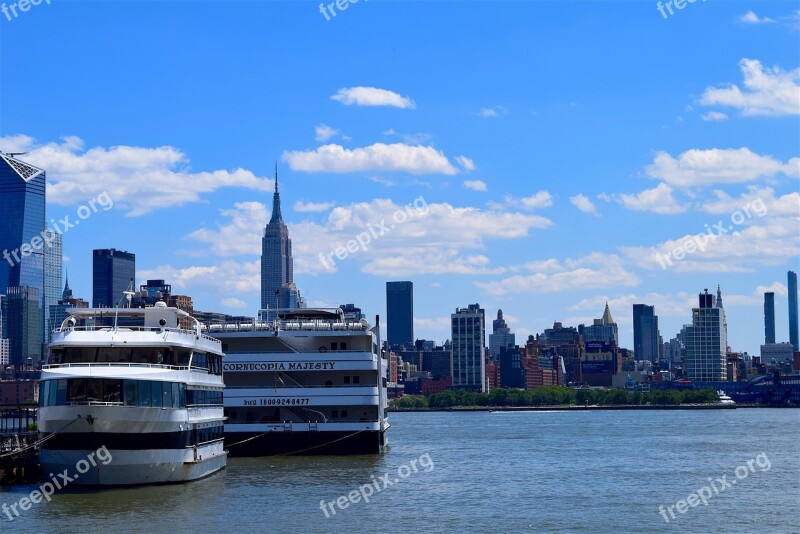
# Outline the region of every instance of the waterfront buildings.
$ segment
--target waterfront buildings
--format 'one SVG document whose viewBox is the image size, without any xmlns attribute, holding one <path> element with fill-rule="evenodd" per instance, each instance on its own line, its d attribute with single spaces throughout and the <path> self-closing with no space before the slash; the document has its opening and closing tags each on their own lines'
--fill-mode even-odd
<svg viewBox="0 0 800 534">
<path fill-rule="evenodd" d="M 760 346 L 761 362 L 766 365 L 773 364 L 779 364 L 793 361 L 793 346 L 789 343 L 768 343 Z"/>
<path fill-rule="evenodd" d="M 515 347 L 515 334 L 511 332 L 503 316 L 503 312 L 499 309 L 497 313 L 497 317 L 492 324 L 492 333 L 489 337 L 489 349 L 492 360 L 498 359 L 503 349 L 509 347 Z"/>
<path fill-rule="evenodd" d="M 604 313 L 600 319 L 594 319 L 593 324 L 589 326 L 579 325 L 578 330 L 585 342 L 596 341 L 608 344 L 612 344 L 618 347 L 619 345 L 618 327 L 611 315 L 608 303 L 606 302 Z"/>
<path fill-rule="evenodd" d="M 789 324 L 789 338 L 794 351 L 800 351 L 800 340 L 798 337 L 798 295 L 797 274 L 792 271 L 788 271 L 787 275 L 788 283 Z"/>
<path fill-rule="evenodd" d="M 771 344 L 775 343 L 775 313 L 774 292 L 764 292 L 764 314 L 765 336 L 765 344 Z"/>
<path fill-rule="evenodd" d="M 409 281 L 393 281 L 386 283 L 387 321 L 387 343 L 390 348 L 412 345 L 414 341 L 413 328 L 413 283 Z"/>
<path fill-rule="evenodd" d="M 266 226 L 262 240 L 261 273 L 261 310 L 275 310 L 281 307 L 279 302 L 281 291 L 285 284 L 293 284 L 293 268 L 292 243 L 289 237 L 288 229 L 282 218 L 277 172 L 276 167 L 275 178 L 275 189 L 273 197 L 273 206 L 270 220 Z M 284 303 L 287 298 L 291 301 L 291 297 L 284 294 Z"/>
<path fill-rule="evenodd" d="M 659 358 L 659 342 L 660 337 L 658 325 L 658 318 L 655 313 L 654 306 L 642 304 L 633 304 L 633 311 L 634 354 L 637 360 L 645 360 L 653 362 L 657 362 Z"/>
<path fill-rule="evenodd" d="M 71 308 L 89 308 L 89 302 L 79 298 L 74 298 L 72 289 L 68 285 L 68 277 L 62 292 L 61 299 L 55 304 L 48 307 L 48 321 L 51 327 L 48 331 L 49 336 L 48 341 L 52 339 L 52 330 L 59 327 L 68 316 L 67 310 Z"/>
<path fill-rule="evenodd" d="M 453 379 L 453 387 L 484 392 L 487 391 L 485 361 L 485 310 L 481 308 L 479 304 L 472 304 L 465 308 L 458 309 L 451 316 L 452 363 L 451 372 Z"/>
<path fill-rule="evenodd" d="M 540 348 L 540 352 L 544 352 L 543 348 L 550 348 L 554 350 L 554 353 L 562 357 L 565 368 L 565 381 L 569 384 L 580 385 L 582 382 L 582 362 L 585 345 L 580 334 L 576 328 L 572 327 L 566 327 L 560 322 L 555 322 L 553 328 L 545 329 L 543 334 L 539 338 L 537 343 Z"/>
<path fill-rule="evenodd" d="M 129 289 L 135 290 L 135 254 L 110 248 L 112 249 L 94 249 L 93 254 L 93 283 L 92 308 L 111 307 L 116 307 L 123 297 L 123 293 Z"/>
<path fill-rule="evenodd" d="M 699 295 L 699 306 L 692 309 L 692 325 L 687 327 L 685 341 L 686 349 L 685 374 L 687 378 L 693 381 L 727 381 L 727 324 L 725 312 L 721 302 L 721 290 L 718 290 L 718 298 L 715 303 L 714 295 L 706 291 Z"/>
<path fill-rule="evenodd" d="M 38 364 L 41 360 L 43 339 L 43 318 L 42 297 L 39 289 L 31 286 L 14 286 L 6 288 L 8 314 L 9 364 L 20 367 Z"/>
</svg>

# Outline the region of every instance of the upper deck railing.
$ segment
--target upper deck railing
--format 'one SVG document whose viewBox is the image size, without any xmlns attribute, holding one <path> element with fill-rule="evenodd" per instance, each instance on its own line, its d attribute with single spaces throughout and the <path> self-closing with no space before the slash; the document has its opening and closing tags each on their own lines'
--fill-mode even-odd
<svg viewBox="0 0 800 534">
<path fill-rule="evenodd" d="M 327 309 L 321 308 L 319 309 L 296 309 L 262 310 L 267 313 L 262 315 L 275 315 L 272 320 L 257 320 L 232 323 L 201 325 L 202 329 L 212 335 L 221 333 L 262 331 L 267 332 L 294 331 L 369 331 L 373 327 L 365 320 L 353 320 L 346 317 L 340 307 Z"/>
<path fill-rule="evenodd" d="M 203 339 L 218 345 L 220 340 L 200 332 L 199 337 L 197 330 L 189 330 L 181 328 L 133 326 L 123 326 L 113 327 L 105 325 L 93 325 L 71 326 L 62 324 L 62 326 L 54 329 L 53 333 L 61 333 L 74 331 L 97 332 L 151 332 L 161 334 L 168 332 L 195 337 L 197 339 Z"/>
</svg>

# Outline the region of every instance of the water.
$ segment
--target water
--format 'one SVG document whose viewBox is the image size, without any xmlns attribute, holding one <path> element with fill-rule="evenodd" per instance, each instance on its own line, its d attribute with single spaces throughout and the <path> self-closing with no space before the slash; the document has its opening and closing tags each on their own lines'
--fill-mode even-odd
<svg viewBox="0 0 800 534">
<path fill-rule="evenodd" d="M 57 493 L 52 502 L 35 505 L 12 523 L 0 515 L 0 530 L 19 532 L 298 532 L 775 532 L 800 532 L 796 519 L 800 497 L 799 410 L 740 409 L 712 411 L 646 411 L 478 413 L 391 413 L 390 452 L 382 456 L 231 459 L 225 472 L 191 484 L 97 491 L 69 490 Z M 745 478 L 681 515 L 675 507 L 669 525 L 659 514 L 659 506 L 669 507 L 718 477 L 736 481 L 735 469 L 759 457 Z M 327 518 L 320 508 L 320 500 L 331 501 L 375 480 L 380 488 L 368 503 L 359 502 Z M 11 504 L 32 492 L 34 485 L 0 489 L 0 501 Z M 382 474 L 389 473 L 389 482 L 397 477 L 400 466 L 405 479 L 383 490 Z M 417 473 L 410 465 L 416 459 Z"/>
</svg>

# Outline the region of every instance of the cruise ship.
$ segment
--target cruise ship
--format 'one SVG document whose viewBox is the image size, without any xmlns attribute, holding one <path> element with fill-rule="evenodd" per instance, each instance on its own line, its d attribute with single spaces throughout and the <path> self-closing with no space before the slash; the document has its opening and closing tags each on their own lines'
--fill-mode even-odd
<svg viewBox="0 0 800 534">
<path fill-rule="evenodd" d="M 90 485 L 129 485 L 185 482 L 213 474 L 226 466 L 227 455 L 223 441 L 223 355 L 220 342 L 203 334 L 199 323 L 185 312 L 159 301 L 147 308 L 69 309 L 70 314 L 54 332 L 47 362 L 42 369 L 39 400 L 40 460 L 44 473 L 74 473 L 71 484 Z"/>
<path fill-rule="evenodd" d="M 225 444 L 232 456 L 354 454 L 375 454 L 385 451 L 389 426 L 387 411 L 387 360 L 382 356 L 378 326 L 372 327 L 366 320 L 347 318 L 341 308 L 277 310 L 273 321 L 208 326 L 208 334 L 220 340 L 226 356 L 224 365 L 226 384 L 224 397 L 225 415 Z"/>
</svg>

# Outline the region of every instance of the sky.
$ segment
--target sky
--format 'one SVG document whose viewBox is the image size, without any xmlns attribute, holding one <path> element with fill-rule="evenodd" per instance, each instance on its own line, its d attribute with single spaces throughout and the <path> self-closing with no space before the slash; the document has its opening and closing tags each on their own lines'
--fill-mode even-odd
<svg viewBox="0 0 800 534">
<path fill-rule="evenodd" d="M 413 280 L 415 338 L 449 339 L 449 315 L 476 302 L 486 309 L 488 326 L 500 308 L 520 342 L 558 321 L 574 326 L 601 317 L 606 301 L 619 327 L 622 346 L 632 347 L 632 304 L 654 304 L 665 342 L 690 320 L 699 292 L 722 287 L 732 350 L 758 354 L 763 338 L 763 291 L 775 291 L 777 341 L 788 341 L 786 272 L 800 268 L 800 7 L 797 2 L 697 1 L 662 10 L 652 1 L 363 1 L 326 7 L 307 1 L 91 2 L 48 0 L 0 16 L 0 149 L 47 170 L 47 217 L 64 230 L 65 267 L 75 295 L 91 301 L 91 250 L 111 247 L 136 253 L 137 284 L 163 277 L 176 293 L 192 295 L 196 309 L 254 316 L 259 306 L 259 258 L 263 229 L 270 216 L 276 162 L 285 221 L 293 241 L 296 283 L 312 307 L 354 303 L 385 325 L 385 281 Z"/>
</svg>

